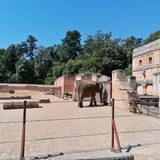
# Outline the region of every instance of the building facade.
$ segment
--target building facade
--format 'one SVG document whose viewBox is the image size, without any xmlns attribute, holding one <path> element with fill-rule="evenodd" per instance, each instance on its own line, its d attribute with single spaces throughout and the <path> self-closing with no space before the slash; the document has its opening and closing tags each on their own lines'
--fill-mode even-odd
<svg viewBox="0 0 160 160">
<path fill-rule="evenodd" d="M 132 70 L 133 76 L 136 76 L 136 78 L 138 86 L 137 90 L 139 94 L 154 95 L 160 96 L 160 39 L 157 40 L 143 46 L 137 48 L 133 50 L 132 66 Z"/>
</svg>

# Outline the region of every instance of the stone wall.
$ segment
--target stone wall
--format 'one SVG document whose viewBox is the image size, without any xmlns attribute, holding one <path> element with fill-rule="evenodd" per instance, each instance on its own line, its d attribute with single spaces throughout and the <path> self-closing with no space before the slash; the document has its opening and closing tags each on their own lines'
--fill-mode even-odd
<svg viewBox="0 0 160 160">
<path fill-rule="evenodd" d="M 50 91 L 52 87 L 52 85 L 46 85 L 32 84 L 8 84 L 10 83 L 6 84 L 8 83 L 3 84 L 5 83 L 0 83 L 0 88 L 9 88 L 15 90 L 25 90 L 40 91 Z"/>
</svg>

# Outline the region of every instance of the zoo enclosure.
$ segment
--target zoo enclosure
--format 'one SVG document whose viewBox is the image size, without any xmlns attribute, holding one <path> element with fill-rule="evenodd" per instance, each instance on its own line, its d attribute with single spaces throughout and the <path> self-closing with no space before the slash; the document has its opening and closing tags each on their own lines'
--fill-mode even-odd
<svg viewBox="0 0 160 160">
<path fill-rule="evenodd" d="M 21 156 L 20 160 L 23 160 L 24 159 L 25 151 L 25 132 L 26 118 L 26 100 L 24 103 L 23 117 L 22 128 L 22 136 L 21 143 L 21 147 L 20 158 Z M 97 118 L 104 118 L 104 116 L 100 117 L 87 117 L 79 118 L 81 119 L 85 119 L 92 118 L 90 119 L 94 118 L 92 119 Z M 112 150 L 114 146 L 114 142 L 112 142 L 113 146 L 112 144 Z M 112 132 L 115 126 L 115 121 L 114 123 L 114 127 L 112 128 Z M 113 118 L 114 114 L 112 114 L 112 118 L 115 119 Z M 77 118 L 74 119 L 79 119 L 78 116 Z M 116 137 L 117 135 L 117 130 L 116 132 Z M 28 124 L 30 121 L 27 121 Z M 114 137 L 112 136 L 113 137 L 113 141 L 114 141 Z M 117 150 L 120 151 L 120 148 Z M 13 123 L 15 122 L 10 122 Z M 59 120 L 61 120 L 60 118 Z M 114 151 L 116 151 L 115 149 Z M 112 123 L 113 125 L 113 122 Z M 45 140 L 45 137 L 44 138 Z"/>
</svg>

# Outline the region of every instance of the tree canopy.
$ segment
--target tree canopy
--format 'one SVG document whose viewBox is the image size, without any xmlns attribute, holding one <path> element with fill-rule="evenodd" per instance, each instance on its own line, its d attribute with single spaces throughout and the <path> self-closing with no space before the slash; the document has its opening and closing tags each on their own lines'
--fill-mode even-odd
<svg viewBox="0 0 160 160">
<path fill-rule="evenodd" d="M 149 35 L 149 37 L 144 40 L 144 44 L 147 44 L 156 40 L 160 38 L 160 30 L 159 30 L 155 32 L 154 32 Z"/>
<path fill-rule="evenodd" d="M 142 45 L 150 42 L 159 38 L 160 38 L 160 30 L 153 33 L 147 38 L 145 40 L 132 36 L 125 39 L 119 38 L 113 38 L 111 32 L 107 33 L 103 33 L 99 31 L 94 35 L 89 35 L 82 44 L 80 31 L 74 30 L 72 31 L 68 31 L 65 36 L 62 40 L 61 44 L 45 47 L 36 45 L 38 41 L 33 35 L 29 35 L 26 40 L 18 44 L 12 44 L 5 49 L 0 49 L 0 82 L 2 83 L 6 82 L 17 83 L 26 83 L 51 84 L 56 79 L 60 76 L 65 75 L 75 75 L 86 72 L 99 73 L 111 76 L 112 70 L 117 69 L 124 69 L 127 75 L 131 73 L 132 53 L 133 49 Z"/>
</svg>

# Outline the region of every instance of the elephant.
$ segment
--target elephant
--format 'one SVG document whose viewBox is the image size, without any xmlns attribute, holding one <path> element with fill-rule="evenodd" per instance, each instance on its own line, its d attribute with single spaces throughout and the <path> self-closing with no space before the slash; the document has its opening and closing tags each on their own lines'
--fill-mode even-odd
<svg viewBox="0 0 160 160">
<path fill-rule="evenodd" d="M 106 93 L 107 95 L 106 88 L 105 90 L 104 86 L 102 82 L 97 82 L 89 80 L 81 80 L 78 85 L 78 107 L 83 107 L 83 99 L 86 97 L 91 97 L 90 104 L 89 106 L 93 106 L 93 102 L 95 106 L 97 105 L 95 97 L 97 92 L 100 93 L 100 102 L 106 105 L 107 104 L 107 100 L 103 100 L 105 97 L 106 99 Z M 105 93 L 105 95 L 102 94 Z"/>
</svg>

